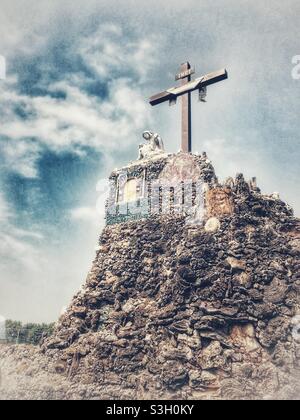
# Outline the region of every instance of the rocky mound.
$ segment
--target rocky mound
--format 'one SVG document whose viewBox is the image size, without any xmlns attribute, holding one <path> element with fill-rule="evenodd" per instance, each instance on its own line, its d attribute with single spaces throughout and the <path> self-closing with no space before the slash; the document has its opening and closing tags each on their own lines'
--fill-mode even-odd
<svg viewBox="0 0 300 420">
<path fill-rule="evenodd" d="M 299 309 L 300 268 L 300 221 L 293 217 L 291 209 L 277 197 L 262 196 L 258 190 L 252 190 L 239 175 L 235 181 L 211 189 L 207 194 L 207 210 L 205 224 L 189 225 L 183 217 L 167 216 L 105 227 L 101 236 L 99 249 L 85 286 L 74 298 L 67 312 L 60 320 L 53 336 L 44 341 L 42 350 L 53 365 L 57 373 L 68 377 L 71 382 L 97 388 L 102 399 L 122 399 L 165 398 L 172 399 L 243 398 L 296 398 L 300 396 L 299 363 L 300 356 L 296 316 Z M 82 398 L 89 398 L 87 391 L 82 390 Z"/>
</svg>

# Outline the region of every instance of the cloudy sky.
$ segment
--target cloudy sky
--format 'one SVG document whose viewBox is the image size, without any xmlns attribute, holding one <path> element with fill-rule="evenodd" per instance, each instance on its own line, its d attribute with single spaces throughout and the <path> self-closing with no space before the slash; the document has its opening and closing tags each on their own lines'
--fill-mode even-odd
<svg viewBox="0 0 300 420">
<path fill-rule="evenodd" d="M 205 150 L 212 160 L 221 179 L 242 171 L 247 178 L 257 175 L 260 187 L 267 193 L 278 191 L 300 216 L 300 200 L 298 183 L 300 150 L 299 139 L 300 80 L 292 79 L 292 57 L 300 55 L 299 34 L 300 3 L 296 0 L 263 0 L 259 2 L 240 0 L 133 1 L 129 0 L 1 0 L 0 21 L 0 54 L 7 59 L 7 78 L 0 81 L 0 313 L 5 317 L 29 321 L 51 321 L 56 319 L 73 294 L 85 280 L 103 223 L 103 211 L 101 193 L 103 182 L 111 170 L 135 158 L 142 131 L 152 129 L 160 133 L 168 151 L 177 151 L 180 143 L 180 106 L 169 108 L 167 104 L 152 108 L 147 103 L 148 97 L 175 84 L 174 77 L 180 63 L 188 60 L 196 66 L 197 75 L 227 67 L 229 80 L 209 88 L 206 105 L 193 100 L 193 150 L 201 152 Z"/>
</svg>

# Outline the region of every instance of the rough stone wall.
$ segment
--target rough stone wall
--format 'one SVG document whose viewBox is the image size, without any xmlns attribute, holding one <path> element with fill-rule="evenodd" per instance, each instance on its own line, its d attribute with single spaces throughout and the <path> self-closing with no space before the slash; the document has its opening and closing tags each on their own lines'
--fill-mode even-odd
<svg viewBox="0 0 300 420">
<path fill-rule="evenodd" d="M 203 224 L 188 225 L 183 217 L 151 217 L 147 220 L 106 227 L 101 235 L 99 249 L 85 286 L 74 298 L 66 314 L 62 316 L 53 336 L 43 342 L 42 351 L 54 361 L 56 371 L 74 382 L 93 386 L 99 398 L 167 398 L 171 399 L 244 398 L 298 398 L 300 394 L 299 375 L 300 351 L 294 324 L 295 316 L 299 312 L 300 268 L 300 221 L 294 217 L 289 207 L 277 198 L 263 196 L 257 191 L 252 191 L 240 175 L 230 186 L 222 186 L 207 195 L 207 204 L 209 211 Z M 224 193 L 225 197 L 220 209 L 218 197 Z M 82 398 L 91 397 L 83 392 Z"/>
</svg>

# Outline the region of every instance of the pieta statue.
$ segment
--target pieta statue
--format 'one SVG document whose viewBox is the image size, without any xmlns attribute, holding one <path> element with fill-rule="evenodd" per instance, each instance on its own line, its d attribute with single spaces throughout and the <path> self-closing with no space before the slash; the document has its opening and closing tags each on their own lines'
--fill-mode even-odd
<svg viewBox="0 0 300 420">
<path fill-rule="evenodd" d="M 143 133 L 143 137 L 146 141 L 147 142 L 139 145 L 139 156 L 138 158 L 139 160 L 151 157 L 157 154 L 164 153 L 164 147 L 162 139 L 158 134 L 151 131 L 146 131 Z"/>
</svg>

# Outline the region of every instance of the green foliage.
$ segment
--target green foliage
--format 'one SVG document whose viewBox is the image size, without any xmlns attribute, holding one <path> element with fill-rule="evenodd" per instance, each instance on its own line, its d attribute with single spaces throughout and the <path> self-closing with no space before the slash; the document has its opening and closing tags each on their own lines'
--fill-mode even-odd
<svg viewBox="0 0 300 420">
<path fill-rule="evenodd" d="M 27 344 L 38 345 L 43 337 L 50 336 L 53 332 L 55 323 L 49 324 L 32 324 L 34 323 L 24 324 L 24 325 L 20 322 L 10 320 L 6 320 L 6 336 L 7 342 L 17 344 Z"/>
</svg>

